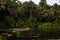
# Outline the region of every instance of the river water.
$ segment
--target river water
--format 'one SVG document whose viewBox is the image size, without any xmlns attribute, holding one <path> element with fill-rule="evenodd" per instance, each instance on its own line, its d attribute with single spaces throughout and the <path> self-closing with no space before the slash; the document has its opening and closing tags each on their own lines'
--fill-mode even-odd
<svg viewBox="0 0 60 40">
<path fill-rule="evenodd" d="M 40 39 L 43 40 L 60 40 L 60 39 Z"/>
<path fill-rule="evenodd" d="M 47 39 L 50 40 L 60 40 L 60 39 Z"/>
</svg>

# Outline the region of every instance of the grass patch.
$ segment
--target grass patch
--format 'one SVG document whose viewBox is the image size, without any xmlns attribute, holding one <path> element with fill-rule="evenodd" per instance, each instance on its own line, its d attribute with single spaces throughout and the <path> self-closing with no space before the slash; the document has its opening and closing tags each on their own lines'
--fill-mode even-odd
<svg viewBox="0 0 60 40">
<path fill-rule="evenodd" d="M 53 32 L 51 31 L 55 32 L 60 30 L 60 24 L 48 23 L 40 23 L 42 24 L 38 24 L 40 25 L 38 26 L 40 31 L 43 32 Z"/>
</svg>

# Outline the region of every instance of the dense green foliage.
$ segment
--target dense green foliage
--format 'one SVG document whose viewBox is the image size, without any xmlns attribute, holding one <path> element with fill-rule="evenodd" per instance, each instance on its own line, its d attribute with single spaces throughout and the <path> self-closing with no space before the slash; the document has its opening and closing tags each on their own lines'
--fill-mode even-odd
<svg viewBox="0 0 60 40">
<path fill-rule="evenodd" d="M 52 6 L 47 5 L 47 3 L 44 2 L 40 2 L 39 5 L 36 5 L 34 2 L 31 1 L 30 2 L 24 2 L 24 3 L 22 3 L 20 1 L 14 0 L 13 1 L 9 0 L 9 1 L 6 1 L 6 0 L 4 1 L 3 0 L 0 2 L 0 21 L 2 21 L 2 23 L 0 22 L 1 24 L 5 26 L 14 27 L 15 26 L 15 27 L 29 27 L 30 24 L 32 26 L 33 25 L 34 26 L 35 24 L 38 25 L 38 23 L 42 22 L 41 23 L 55 23 L 55 24 L 59 24 L 60 23 L 60 5 L 55 4 Z M 8 25 L 6 25 L 7 23 Z M 3 22 L 5 22 L 3 23 Z M 5 23 L 5 24 L 4 24 Z"/>
<path fill-rule="evenodd" d="M 12 0 L 6 1 L 8 0 L 2 1 L 4 0 L 0 1 L 0 28 L 26 28 L 26 27 L 30 28 L 30 32 L 32 33 L 35 34 L 33 33 L 38 33 L 40 29 L 41 30 L 42 28 L 42 31 L 52 31 L 53 27 L 54 28 L 60 27 L 59 23 L 60 25 L 60 5 L 55 4 L 52 6 L 46 5 L 48 4 L 44 2 L 40 2 L 39 5 L 37 5 L 33 2 L 31 1 L 22 3 L 19 1 L 15 0 L 11 1 Z M 47 29 L 48 28 L 50 29 Z M 32 31 L 33 32 L 31 32 L 31 31 Z"/>
</svg>

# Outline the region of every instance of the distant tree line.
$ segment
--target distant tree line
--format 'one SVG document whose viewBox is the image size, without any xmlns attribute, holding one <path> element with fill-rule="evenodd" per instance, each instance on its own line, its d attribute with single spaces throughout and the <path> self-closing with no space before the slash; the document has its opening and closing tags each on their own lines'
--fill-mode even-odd
<svg viewBox="0 0 60 40">
<path fill-rule="evenodd" d="M 10 0 L 8 1 L 8 0 L 6 0 L 4 1 L 2 0 L 0 1 L 0 24 L 1 26 L 3 25 L 8 27 L 9 26 L 9 27 L 23 27 L 24 28 L 24 27 L 33 27 L 33 28 L 38 25 L 39 23 L 58 23 L 59 24 L 60 23 L 60 5 L 57 5 L 56 3 L 52 6 L 47 5 L 47 3 L 44 2 L 41 2 L 37 5 L 34 2 L 30 1 L 28 2 L 26 1 L 26 2 L 22 3 L 20 1 L 14 0 L 12 1 Z M 1 25 L 1 24 L 3 24 Z"/>
</svg>

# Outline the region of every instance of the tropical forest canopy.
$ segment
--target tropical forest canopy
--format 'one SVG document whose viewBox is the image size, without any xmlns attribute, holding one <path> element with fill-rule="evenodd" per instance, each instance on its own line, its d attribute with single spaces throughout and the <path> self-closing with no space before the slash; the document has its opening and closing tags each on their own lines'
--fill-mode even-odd
<svg viewBox="0 0 60 40">
<path fill-rule="evenodd" d="M 53 24 L 57 24 L 57 25 L 60 24 L 60 5 L 57 5 L 56 3 L 52 6 L 47 5 L 47 3 L 43 1 L 38 4 L 40 5 L 37 5 L 33 2 L 32 1 L 26 2 L 26 1 L 23 3 L 19 2 L 21 1 L 15 0 L 0 0 L 0 28 L 16 28 L 14 27 L 19 28 L 23 28 L 27 27 L 34 28 L 35 27 L 36 28 L 40 25 L 46 23 L 50 23 L 51 25 Z M 52 25 L 54 26 L 56 26 L 56 25 Z M 17 1 L 17 2 L 16 3 L 16 1 Z M 60 25 L 59 26 L 60 28 Z M 52 27 L 53 26 L 51 26 L 51 27 Z"/>
</svg>

